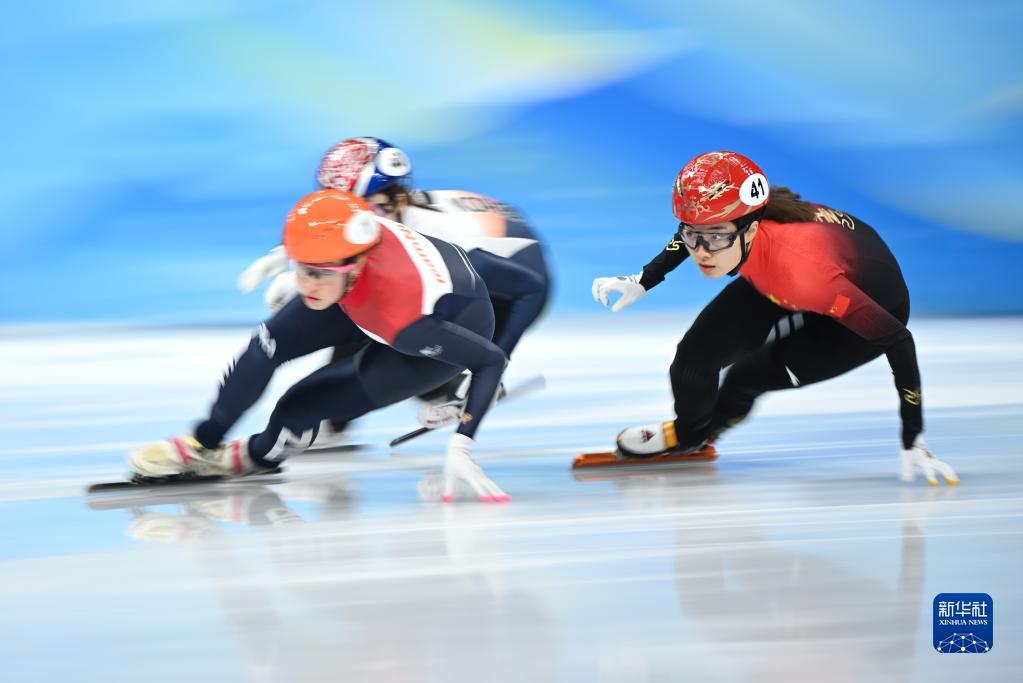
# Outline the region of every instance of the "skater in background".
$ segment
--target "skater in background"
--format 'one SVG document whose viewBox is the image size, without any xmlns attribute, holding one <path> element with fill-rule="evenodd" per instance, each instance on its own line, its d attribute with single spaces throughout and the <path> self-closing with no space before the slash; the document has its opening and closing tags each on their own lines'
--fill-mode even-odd
<svg viewBox="0 0 1023 683">
<path fill-rule="evenodd" d="M 679 343 L 670 371 L 676 419 L 623 430 L 616 439 L 621 457 L 644 458 L 666 454 L 683 456 L 700 450 L 748 416 L 756 399 L 765 392 L 806 386 L 843 374 L 885 353 L 891 367 L 900 403 L 902 478 L 910 480 L 918 467 L 933 486 L 938 472 L 952 485 L 959 482 L 953 469 L 933 456 L 923 439 L 922 398 L 914 340 L 906 325 L 910 312 L 909 294 L 898 263 L 878 234 L 868 225 L 846 213 L 807 202 L 786 187 L 770 187 L 761 169 L 751 160 L 733 152 L 710 152 L 692 159 L 681 171 L 674 187 L 673 206 L 680 227 L 669 245 L 637 275 L 597 278 L 593 284 L 593 298 L 607 306 L 611 292 L 621 295 L 611 310 L 617 312 L 641 298 L 690 255 L 704 277 L 741 276 L 730 283 L 702 311 Z M 793 312 L 802 312 L 802 327 L 789 326 Z M 770 332 L 779 326 L 789 329 L 766 342 Z M 719 373 L 730 366 L 722 381 Z"/>
<path fill-rule="evenodd" d="M 375 215 L 363 199 L 339 190 L 322 190 L 304 197 L 288 214 L 284 234 L 284 250 L 295 261 L 299 294 L 257 330 L 247 348 L 228 371 L 209 415 L 195 426 L 194 437 L 180 437 L 142 447 L 130 455 L 130 467 L 137 476 L 155 478 L 194 474 L 236 476 L 275 469 L 289 453 L 306 449 L 314 440 L 322 420 L 332 417 L 348 420 L 437 387 L 467 369 L 473 377 L 457 431 L 449 440 L 444 463 L 443 497 L 451 501 L 456 480 L 464 480 L 482 500 L 502 502 L 510 498 L 471 460 L 471 449 L 482 417 L 493 402 L 508 358 L 491 340 L 495 318 L 486 287 L 457 246 L 418 233 L 398 223 Z M 285 362 L 327 347 L 361 345 L 355 355 L 319 369 L 290 388 L 278 401 L 263 432 L 224 443 L 226 433 L 265 390 L 276 368 Z"/>
<path fill-rule="evenodd" d="M 549 298 L 552 280 L 542 242 L 534 230 L 515 209 L 497 200 L 469 192 L 453 190 L 425 191 L 412 189 L 411 161 L 402 150 L 376 137 L 349 138 L 327 151 L 315 174 L 320 187 L 347 191 L 365 197 L 379 214 L 422 233 L 459 246 L 467 253 L 471 264 L 487 285 L 495 312 L 496 324 L 493 341 L 510 359 L 524 332 L 537 321 Z M 264 298 L 271 311 L 277 310 L 298 293 L 294 273 L 286 271 L 288 258 L 280 246 L 251 264 L 238 279 L 239 288 L 246 292 L 254 291 L 264 279 L 273 278 Z M 419 420 L 426 426 L 434 427 L 455 421 L 464 401 L 468 378 L 460 376 L 424 395 L 428 402 L 420 411 Z M 337 348 L 332 360 L 345 358 L 358 349 Z M 334 418 L 325 428 L 337 434 L 344 424 Z"/>
</svg>

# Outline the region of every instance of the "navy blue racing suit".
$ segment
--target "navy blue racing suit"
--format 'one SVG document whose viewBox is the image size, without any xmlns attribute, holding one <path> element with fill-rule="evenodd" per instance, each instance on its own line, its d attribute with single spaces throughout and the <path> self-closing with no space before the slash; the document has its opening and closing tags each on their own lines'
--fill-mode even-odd
<svg viewBox="0 0 1023 683">
<path fill-rule="evenodd" d="M 494 315 L 487 286 L 459 247 L 414 231 L 401 224 L 381 218 L 382 242 L 371 250 L 357 282 L 338 304 L 320 312 L 307 308 L 301 298 L 295 298 L 258 329 L 247 348 L 227 374 L 209 416 L 197 424 L 194 435 L 204 447 L 216 447 L 243 413 L 259 399 L 277 367 L 285 362 L 321 349 L 365 343 L 355 355 L 322 367 L 292 386 L 277 403 L 264 430 L 248 439 L 248 453 L 256 465 L 272 468 L 290 452 L 310 446 L 323 419 L 349 420 L 385 406 L 426 392 L 469 369 L 473 376 L 458 433 L 472 438 L 495 396 L 508 358 L 491 340 L 494 328 Z"/>
</svg>

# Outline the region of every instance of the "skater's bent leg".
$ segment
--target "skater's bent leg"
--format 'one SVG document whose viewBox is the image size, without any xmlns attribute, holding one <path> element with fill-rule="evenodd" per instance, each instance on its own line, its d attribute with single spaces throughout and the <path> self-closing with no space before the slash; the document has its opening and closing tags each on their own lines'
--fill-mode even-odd
<svg viewBox="0 0 1023 683">
<path fill-rule="evenodd" d="M 492 340 L 509 357 L 526 330 L 537 319 L 544 307 L 548 286 L 544 277 L 511 258 L 505 258 L 477 249 L 470 253 L 469 260 L 486 284 L 492 298 L 503 301 L 504 314 L 500 331 Z"/>
<path fill-rule="evenodd" d="M 669 370 L 670 379 L 675 402 L 675 432 L 679 447 L 684 449 L 698 445 L 703 442 L 708 432 L 713 406 L 717 395 L 720 368 L 713 365 L 703 367 L 681 361 L 678 353 Z"/>
<path fill-rule="evenodd" d="M 766 345 L 730 368 L 721 386 L 711 425 L 711 436 L 716 436 L 743 420 L 750 412 L 757 398 L 767 392 L 806 386 L 842 375 L 880 356 L 881 350 L 835 321 L 825 316 L 807 313 L 804 317 L 804 326 L 783 339 Z"/>
<path fill-rule="evenodd" d="M 363 334 L 360 338 L 356 338 L 352 341 L 346 344 L 335 346 L 332 351 L 330 363 L 336 363 L 344 361 L 351 358 L 358 352 L 371 343 L 370 339 Z M 349 424 L 349 420 L 335 417 L 329 419 L 330 428 L 334 433 L 334 438 L 346 429 Z"/>
<path fill-rule="evenodd" d="M 669 371 L 675 406 L 675 430 L 679 448 L 697 448 L 709 435 L 715 406 L 717 402 L 720 371 L 760 346 L 776 321 L 787 312 L 761 295 L 745 280 L 739 279 L 728 285 L 699 315 L 678 345 L 675 357 Z"/>
<path fill-rule="evenodd" d="M 488 299 L 479 299 L 464 308 L 452 321 L 429 315 L 408 327 L 395 339 L 394 346 L 408 353 L 417 353 L 424 349 L 430 349 L 430 359 L 447 366 L 447 379 L 464 369 L 470 369 L 472 377 L 457 433 L 473 438 L 482 419 L 495 399 L 507 361 L 505 353 L 491 341 L 494 324 L 493 309 Z M 445 371 L 431 367 L 422 371 L 433 381 Z M 375 388 L 378 384 L 367 384 Z"/>
<path fill-rule="evenodd" d="M 277 403 L 263 432 L 253 435 L 248 442 L 249 454 L 255 464 L 264 467 L 275 467 L 291 452 L 306 449 L 315 438 L 322 419 L 349 421 L 374 410 L 416 395 L 449 379 L 460 372 L 462 368 L 423 356 L 408 356 L 379 343 L 371 343 L 354 357 L 319 369 L 290 388 Z"/>
<path fill-rule="evenodd" d="M 794 387 L 791 378 L 778 358 L 776 344 L 772 343 L 735 363 L 727 372 L 718 392 L 718 398 L 708 430 L 707 438 L 716 439 L 726 430 L 742 421 L 750 412 L 757 398 L 766 392 Z"/>
<path fill-rule="evenodd" d="M 359 342 L 366 337 L 337 306 L 318 312 L 305 306 L 300 298 L 295 298 L 257 329 L 247 347 L 225 374 L 216 398 L 207 418 L 199 422 L 194 429 L 195 438 L 206 448 L 215 448 L 235 423 L 262 395 L 276 370 L 283 363 L 333 345 Z"/>
<path fill-rule="evenodd" d="M 357 376 L 354 361 L 350 359 L 322 367 L 294 385 L 279 399 L 263 431 L 250 437 L 248 444 L 249 456 L 258 467 L 275 468 L 291 452 L 303 450 L 313 443 L 322 420 L 332 418 L 347 421 L 360 416 L 378 407 L 367 394 Z"/>
<path fill-rule="evenodd" d="M 361 335 L 348 343 L 337 345 L 332 350 L 330 362 L 334 363 L 346 360 L 352 357 L 368 345 L 371 341 L 367 336 Z"/>
</svg>

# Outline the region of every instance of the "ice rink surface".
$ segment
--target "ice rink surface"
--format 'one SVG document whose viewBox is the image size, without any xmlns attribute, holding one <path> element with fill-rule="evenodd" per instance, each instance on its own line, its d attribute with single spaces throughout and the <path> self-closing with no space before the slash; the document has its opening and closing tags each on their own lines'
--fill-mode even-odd
<svg viewBox="0 0 1023 683">
<path fill-rule="evenodd" d="M 417 484 L 440 465 L 445 436 L 429 435 L 392 451 L 387 440 L 415 426 L 412 406 L 396 406 L 362 419 L 351 438 L 365 448 L 296 457 L 277 479 L 85 498 L 86 484 L 120 478 L 131 446 L 180 433 L 204 410 L 227 362 L 248 340 L 248 329 L 0 328 L 0 516 L 0 679 L 7 681 L 610 681 L 1023 681 L 1023 319 L 913 320 L 923 378 L 927 438 L 936 454 L 959 469 L 960 487 L 899 482 L 896 394 L 884 359 L 830 383 L 769 396 L 752 419 L 726 436 L 714 464 L 574 476 L 568 465 L 576 452 L 607 449 L 622 427 L 671 417 L 666 369 L 688 316 L 610 315 L 547 321 L 524 343 L 509 370 L 509 386 L 542 372 L 548 389 L 494 409 L 479 434 L 477 460 L 516 499 L 508 505 L 421 502 Z M 932 600 L 940 592 L 985 592 L 994 599 L 994 648 L 984 655 L 937 655 L 931 644 Z M 282 369 L 268 393 L 236 431 L 251 433 L 269 413 L 273 398 L 322 360 L 316 356 Z"/>
</svg>

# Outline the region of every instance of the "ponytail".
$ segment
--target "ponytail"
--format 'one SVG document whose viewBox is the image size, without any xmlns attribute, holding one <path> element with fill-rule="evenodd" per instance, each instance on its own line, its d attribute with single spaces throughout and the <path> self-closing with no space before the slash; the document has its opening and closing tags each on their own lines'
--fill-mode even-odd
<svg viewBox="0 0 1023 683">
<path fill-rule="evenodd" d="M 784 186 L 772 186 L 769 201 L 762 216 L 763 219 L 778 223 L 815 222 L 816 218 L 817 207 L 801 199 L 799 194 Z"/>
</svg>

